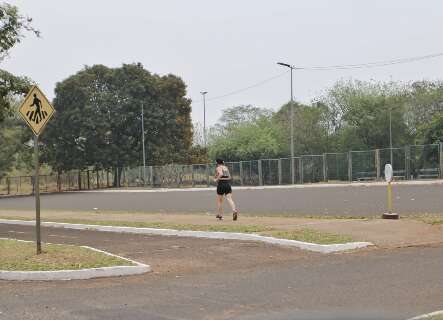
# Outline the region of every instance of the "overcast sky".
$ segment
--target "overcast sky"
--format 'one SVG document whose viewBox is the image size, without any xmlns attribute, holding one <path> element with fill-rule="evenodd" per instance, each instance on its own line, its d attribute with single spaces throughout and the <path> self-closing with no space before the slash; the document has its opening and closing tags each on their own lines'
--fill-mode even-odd
<svg viewBox="0 0 443 320">
<path fill-rule="evenodd" d="M 211 125 L 216 122 L 223 108 L 241 104 L 249 104 L 276 109 L 290 99 L 289 73 L 253 89 L 219 99 L 210 99 L 249 86 L 285 71 L 275 63 L 283 61 L 299 66 L 361 63 L 410 57 L 443 52 L 443 1 L 437 0 L 228 0 L 221 1 L 185 0 L 128 0 L 124 1 L 110 0 L 17 0 L 7 2 L 18 6 L 22 13 L 34 19 L 34 26 L 42 32 L 42 38 L 38 39 L 29 35 L 15 48 L 0 67 L 16 74 L 27 75 L 37 82 L 51 99 L 54 95 L 55 84 L 82 69 L 84 65 L 102 64 L 115 67 L 124 63 L 141 62 L 148 71 L 162 75 L 172 73 L 182 77 L 188 87 L 188 96 L 193 100 L 192 117 L 194 122 L 202 122 L 203 112 L 200 91 L 208 91 L 207 120 Z M 399 80 L 406 81 L 443 78 L 443 57 L 430 60 L 387 67 L 358 70 L 322 71 L 296 71 L 294 86 L 296 99 L 306 102 L 321 94 L 338 80 L 352 78 L 364 80 Z"/>
</svg>

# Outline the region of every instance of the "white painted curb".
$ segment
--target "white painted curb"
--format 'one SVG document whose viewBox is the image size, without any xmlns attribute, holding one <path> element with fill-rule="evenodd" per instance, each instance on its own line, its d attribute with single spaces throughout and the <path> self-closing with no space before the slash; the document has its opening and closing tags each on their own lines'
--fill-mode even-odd
<svg viewBox="0 0 443 320">
<path fill-rule="evenodd" d="M 413 318 L 407 319 L 410 320 L 419 320 L 426 319 L 437 316 L 442 315 L 443 315 L 443 310 L 439 310 L 441 311 L 438 311 L 422 315 Z"/>
<path fill-rule="evenodd" d="M 386 182 L 375 181 L 373 182 L 363 182 L 341 183 L 324 183 L 284 185 L 254 186 L 234 186 L 235 190 L 257 190 L 288 189 L 299 189 L 322 188 L 353 187 L 386 187 Z M 214 191 L 216 186 L 211 187 L 194 187 L 172 188 L 156 188 L 150 189 L 130 188 L 108 189 L 73 191 L 65 191 L 68 193 L 154 193 L 177 192 L 197 192 Z M 425 180 L 403 181 L 394 181 L 394 184 L 400 186 L 422 186 L 443 185 L 443 180 L 436 179 L 434 180 Z"/>
<path fill-rule="evenodd" d="M 373 244 L 369 242 L 354 242 L 339 244 L 334 244 L 324 245 L 305 242 L 294 240 L 280 239 L 272 237 L 253 234 L 222 232 L 192 231 L 168 229 L 145 228 L 108 226 L 77 224 L 48 222 L 43 222 L 42 226 L 48 227 L 74 229 L 77 230 L 86 230 L 125 233 L 155 235 L 202 238 L 233 240 L 256 241 L 277 245 L 295 247 L 306 250 L 323 253 L 329 253 L 347 251 L 372 246 Z M 10 220 L 0 219 L 0 223 L 15 225 L 24 225 L 31 226 L 35 225 L 35 221 Z"/>
<path fill-rule="evenodd" d="M 82 247 L 124 260 L 128 261 L 134 264 L 133 266 L 118 266 L 94 268 L 74 270 L 39 271 L 6 271 L 0 270 L 0 280 L 21 281 L 43 281 L 66 280 L 82 280 L 105 277 L 116 277 L 141 274 L 146 273 L 151 271 L 151 267 L 148 265 L 104 251 L 87 246 L 80 246 Z M 23 240 L 11 239 L 13 240 L 25 242 L 32 242 Z M 12 240 L 7 238 L 0 238 L 1 239 L 5 239 Z"/>
</svg>

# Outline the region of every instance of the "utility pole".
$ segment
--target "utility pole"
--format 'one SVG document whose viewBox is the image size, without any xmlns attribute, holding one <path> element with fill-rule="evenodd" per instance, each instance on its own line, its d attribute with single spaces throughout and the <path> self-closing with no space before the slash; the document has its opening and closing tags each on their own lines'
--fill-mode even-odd
<svg viewBox="0 0 443 320">
<path fill-rule="evenodd" d="M 141 107 L 141 117 L 142 135 L 142 141 L 143 159 L 143 184 L 145 187 L 146 183 L 146 164 L 145 145 L 145 139 L 144 120 L 144 106 L 142 102 Z"/>
<path fill-rule="evenodd" d="M 203 130 L 204 148 L 206 149 L 207 144 L 206 137 L 206 108 L 205 97 L 208 92 L 206 91 L 201 92 L 201 93 L 203 97 Z"/>
<path fill-rule="evenodd" d="M 290 100 L 290 136 L 291 134 L 290 141 L 291 163 L 291 169 L 292 167 L 291 174 L 291 180 L 293 185 L 295 182 L 294 161 L 294 120 L 293 99 L 293 70 L 297 68 L 289 64 L 280 62 L 277 62 L 277 64 L 286 67 L 290 68 L 290 72 L 291 76 L 290 81 L 290 87 L 291 85 L 290 91 L 291 95 Z"/>
<path fill-rule="evenodd" d="M 390 107 L 389 114 L 389 127 L 390 145 L 390 163 L 393 168 L 393 152 L 392 147 L 393 149 L 392 140 L 392 107 Z"/>
</svg>

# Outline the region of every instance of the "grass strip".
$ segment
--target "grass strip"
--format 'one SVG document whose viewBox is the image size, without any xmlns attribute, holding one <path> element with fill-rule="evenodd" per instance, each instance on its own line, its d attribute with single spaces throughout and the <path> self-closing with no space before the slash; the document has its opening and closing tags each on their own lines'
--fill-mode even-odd
<svg viewBox="0 0 443 320">
<path fill-rule="evenodd" d="M 267 236 L 271 236 L 276 238 L 294 240 L 305 242 L 320 244 L 338 244 L 350 242 L 354 240 L 348 236 L 328 233 L 316 231 L 311 229 L 298 229 L 300 230 L 281 231 L 275 230 L 262 233 L 260 234 Z"/>
<path fill-rule="evenodd" d="M 91 268 L 118 266 L 129 266 L 134 264 L 126 260 L 111 256 L 85 248 L 69 245 L 47 244 L 43 244 L 42 249 L 42 254 L 36 256 L 35 249 L 35 244 L 32 242 L 25 242 L 9 239 L 0 239 L 0 270 L 7 271 L 44 271 L 67 270 L 75 270 Z"/>
<path fill-rule="evenodd" d="M 79 219 L 50 219 L 55 222 L 78 224 L 84 224 L 104 226 L 117 226 L 143 228 L 166 229 L 217 232 L 229 232 L 238 233 L 257 234 L 265 236 L 271 236 L 276 238 L 294 240 L 319 244 L 336 244 L 349 242 L 353 241 L 351 237 L 347 236 L 321 232 L 306 228 L 286 231 L 278 230 L 271 227 L 251 225 L 225 225 L 221 224 L 209 225 L 183 224 L 179 224 L 160 222 L 142 222 L 97 220 Z"/>
</svg>

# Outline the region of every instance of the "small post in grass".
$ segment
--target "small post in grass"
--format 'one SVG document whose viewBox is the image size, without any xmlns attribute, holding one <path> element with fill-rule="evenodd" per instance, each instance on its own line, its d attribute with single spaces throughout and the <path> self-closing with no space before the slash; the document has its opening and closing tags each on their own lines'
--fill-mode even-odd
<svg viewBox="0 0 443 320">
<path fill-rule="evenodd" d="M 382 219 L 399 219 L 399 215 L 397 213 L 393 213 L 392 194 L 392 189 L 393 171 L 392 166 L 391 164 L 387 164 L 386 163 L 384 173 L 385 171 L 385 178 L 387 183 L 388 183 L 387 187 L 388 213 L 383 213 Z"/>
</svg>

